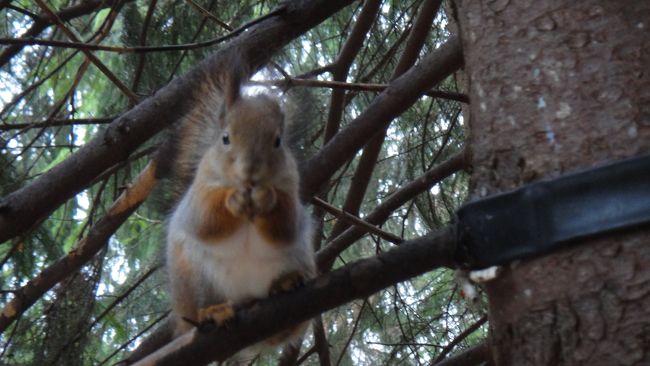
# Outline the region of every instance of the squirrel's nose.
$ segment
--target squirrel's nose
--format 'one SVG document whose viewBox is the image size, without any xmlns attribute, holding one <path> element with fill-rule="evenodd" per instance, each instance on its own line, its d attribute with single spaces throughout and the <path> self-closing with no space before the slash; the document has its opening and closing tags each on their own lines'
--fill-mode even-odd
<svg viewBox="0 0 650 366">
<path fill-rule="evenodd" d="M 244 185 L 245 189 L 251 191 L 255 184 L 252 179 L 249 178 L 244 181 Z"/>
</svg>

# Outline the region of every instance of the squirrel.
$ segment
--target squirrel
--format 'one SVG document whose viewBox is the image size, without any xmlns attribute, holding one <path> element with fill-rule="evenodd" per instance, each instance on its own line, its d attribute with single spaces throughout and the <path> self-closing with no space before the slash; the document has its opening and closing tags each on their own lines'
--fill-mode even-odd
<svg viewBox="0 0 650 366">
<path fill-rule="evenodd" d="M 249 96 L 242 93 L 242 79 L 249 77 L 239 62 L 217 77 L 204 77 L 194 97 L 195 101 L 182 119 L 176 140 L 176 175 L 190 183 L 173 212 L 167 226 L 166 262 L 170 281 L 172 310 L 171 319 L 175 337 L 187 332 L 196 324 L 208 321 L 221 325 L 235 316 L 235 306 L 279 292 L 291 290 L 316 274 L 312 241 L 313 231 L 310 217 L 299 198 L 299 175 L 296 161 L 286 143 L 285 118 L 279 102 L 275 97 L 263 94 Z M 275 346 L 295 340 L 303 334 L 308 324 L 304 323 L 264 341 L 260 348 Z"/>
</svg>

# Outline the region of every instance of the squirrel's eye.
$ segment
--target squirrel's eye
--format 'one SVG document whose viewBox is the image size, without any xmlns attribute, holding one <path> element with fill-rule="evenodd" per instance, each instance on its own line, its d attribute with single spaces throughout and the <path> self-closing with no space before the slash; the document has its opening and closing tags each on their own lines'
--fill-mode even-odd
<svg viewBox="0 0 650 366">
<path fill-rule="evenodd" d="M 230 143 L 229 135 L 227 133 L 222 136 L 222 141 L 224 145 L 229 145 Z"/>
<path fill-rule="evenodd" d="M 274 144 L 274 145 L 277 149 L 280 145 L 281 143 L 281 138 L 279 137 L 280 136 L 276 137 Z"/>
</svg>

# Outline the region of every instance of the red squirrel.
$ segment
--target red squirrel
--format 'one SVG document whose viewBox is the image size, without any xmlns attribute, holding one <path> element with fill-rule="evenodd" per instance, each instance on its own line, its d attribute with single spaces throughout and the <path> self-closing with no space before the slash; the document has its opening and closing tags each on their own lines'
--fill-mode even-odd
<svg viewBox="0 0 650 366">
<path fill-rule="evenodd" d="M 206 77 L 197 93 L 196 102 L 184 117 L 178 138 L 178 165 L 182 173 L 192 175 L 191 184 L 174 210 L 168 225 L 166 259 L 171 288 L 172 320 L 175 336 L 185 333 L 197 323 L 212 319 L 219 326 L 234 316 L 233 306 L 256 299 L 267 297 L 273 292 L 289 290 L 315 274 L 311 220 L 299 198 L 299 176 L 296 162 L 285 142 L 285 119 L 278 100 L 271 96 L 262 94 L 250 96 L 242 94 L 240 81 L 246 74 L 234 69 L 216 78 Z M 266 340 L 260 345 L 275 345 L 295 339 L 303 333 L 307 323 Z"/>
</svg>

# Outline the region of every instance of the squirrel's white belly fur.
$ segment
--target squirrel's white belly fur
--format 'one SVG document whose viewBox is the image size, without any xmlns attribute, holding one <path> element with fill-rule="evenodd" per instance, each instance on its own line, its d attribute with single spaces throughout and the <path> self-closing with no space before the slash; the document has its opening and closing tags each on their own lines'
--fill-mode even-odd
<svg viewBox="0 0 650 366">
<path fill-rule="evenodd" d="M 269 291 L 272 281 L 287 272 L 298 269 L 298 264 L 291 261 L 292 256 L 287 254 L 291 247 L 280 247 L 276 244 L 267 242 L 257 231 L 253 224 L 244 224 L 231 236 L 221 239 L 216 243 L 204 243 L 196 238 L 186 237 L 185 243 L 190 262 L 200 264 L 196 270 L 214 287 L 215 292 L 221 294 L 229 301 L 234 303 L 268 296 Z"/>
<path fill-rule="evenodd" d="M 170 259 L 176 255 L 183 255 L 191 265 L 191 276 L 189 285 L 199 292 L 206 292 L 202 298 L 216 297 L 233 303 L 237 303 L 257 298 L 268 297 L 271 283 L 282 275 L 297 270 L 306 271 L 309 256 L 306 246 L 302 241 L 308 242 L 305 237 L 298 237 L 298 241 L 285 246 L 270 242 L 260 235 L 254 225 L 249 222 L 243 224 L 229 237 L 221 238 L 214 242 L 203 241 L 196 236 L 191 224 L 194 212 L 186 195 L 172 216 L 169 224 L 167 256 L 169 264 L 174 265 L 175 261 Z M 213 288 L 205 288 L 206 285 Z"/>
</svg>

